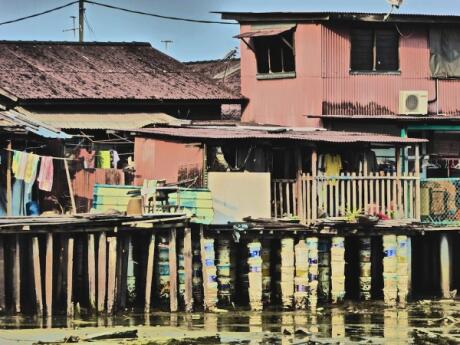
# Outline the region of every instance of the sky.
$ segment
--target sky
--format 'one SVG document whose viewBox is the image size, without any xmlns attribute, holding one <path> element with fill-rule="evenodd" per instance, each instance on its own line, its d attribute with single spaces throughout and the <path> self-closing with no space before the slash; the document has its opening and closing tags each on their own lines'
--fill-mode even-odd
<svg viewBox="0 0 460 345">
<path fill-rule="evenodd" d="M 85 41 L 135 41 L 150 42 L 154 47 L 163 51 L 181 61 L 191 61 L 223 58 L 232 49 L 239 46 L 238 39 L 231 38 L 239 33 L 239 25 L 198 24 L 173 21 L 127 13 L 101 7 L 86 3 L 86 16 L 91 27 L 85 26 Z M 385 12 L 390 8 L 386 0 L 128 0 L 94 0 L 99 2 L 137 10 L 165 15 L 211 20 L 220 20 L 220 15 L 211 13 L 213 11 L 240 11 L 244 12 L 293 11 L 314 11 L 329 10 L 340 11 Z M 71 16 L 78 16 L 78 5 L 76 4 L 59 11 L 21 22 L 0 26 L 0 40 L 44 40 L 73 41 L 78 39 L 78 33 L 75 37 L 72 31 L 62 31 L 73 27 Z M 67 3 L 72 0 L 0 0 L 0 22 L 47 10 Z M 400 13 L 409 13 L 460 14 L 460 0 L 404 0 Z M 166 51 L 162 40 L 173 40 Z"/>
</svg>

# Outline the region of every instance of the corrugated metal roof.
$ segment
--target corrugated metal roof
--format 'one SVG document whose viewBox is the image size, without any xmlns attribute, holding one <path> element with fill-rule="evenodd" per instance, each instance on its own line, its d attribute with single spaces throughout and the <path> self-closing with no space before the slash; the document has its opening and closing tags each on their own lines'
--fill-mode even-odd
<svg viewBox="0 0 460 345">
<path fill-rule="evenodd" d="M 306 117 L 314 118 L 333 119 L 356 120 L 361 120 L 365 119 L 374 120 L 387 120 L 403 122 L 420 122 L 443 121 L 448 122 L 446 121 L 460 122 L 460 116 L 446 115 L 422 115 L 418 116 L 400 115 L 309 115 Z"/>
<path fill-rule="evenodd" d="M 15 130 L 20 129 L 30 132 L 42 137 L 52 139 L 68 139 L 72 137 L 72 136 L 66 133 L 38 120 L 29 118 L 29 117 L 12 110 L 6 111 L 0 111 L 0 127 L 7 128 Z"/>
<path fill-rule="evenodd" d="M 400 144 L 420 143 L 428 141 L 423 139 L 401 138 L 401 137 L 377 134 L 319 130 L 315 131 L 309 130 L 286 130 L 282 128 L 272 130 L 254 129 L 249 129 L 241 127 L 223 127 L 205 128 L 184 127 L 180 128 L 153 128 L 136 130 L 137 132 L 164 137 L 191 139 L 237 140 L 239 139 L 286 140 L 314 142 L 345 143 L 377 143 Z"/>
<path fill-rule="evenodd" d="M 265 36 L 275 36 L 283 33 L 290 30 L 290 28 L 287 28 L 283 27 L 281 28 L 263 29 L 247 32 L 234 36 L 234 38 L 247 38 Z"/>
<path fill-rule="evenodd" d="M 220 87 L 213 81 L 204 76 L 192 72 L 187 66 L 155 49 L 148 43 L 98 43 L 19 41 L 0 41 L 0 86 L 5 92 L 23 100 L 133 100 L 212 101 L 224 101 L 232 103 L 242 103 L 242 96 Z"/>
<path fill-rule="evenodd" d="M 177 119 L 165 113 L 120 113 L 116 114 L 112 113 L 97 113 L 99 114 L 77 113 L 58 114 L 50 113 L 45 114 L 37 113 L 32 113 L 28 116 L 32 118 L 48 124 L 57 128 L 68 129 L 111 129 L 122 130 L 137 129 L 153 125 L 163 125 L 178 126 L 191 123 L 190 121 Z"/>
</svg>

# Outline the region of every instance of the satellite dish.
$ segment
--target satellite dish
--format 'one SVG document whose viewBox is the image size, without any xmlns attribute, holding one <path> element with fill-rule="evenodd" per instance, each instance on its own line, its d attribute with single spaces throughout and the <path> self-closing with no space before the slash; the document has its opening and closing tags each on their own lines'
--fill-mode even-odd
<svg viewBox="0 0 460 345">
<path fill-rule="evenodd" d="M 403 1 L 404 0 L 387 0 L 388 3 L 393 7 L 399 8 L 402 5 Z"/>
</svg>

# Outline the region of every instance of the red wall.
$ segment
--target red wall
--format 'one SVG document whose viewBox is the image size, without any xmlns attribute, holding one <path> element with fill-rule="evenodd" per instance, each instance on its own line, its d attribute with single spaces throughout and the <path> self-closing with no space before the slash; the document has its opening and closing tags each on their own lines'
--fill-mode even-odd
<svg viewBox="0 0 460 345">
<path fill-rule="evenodd" d="M 157 139 L 143 138 L 135 137 L 135 149 L 134 156 L 136 172 L 135 173 L 135 185 L 143 185 L 144 179 L 152 179 L 161 180 L 166 179 L 167 183 L 174 183 L 178 181 L 178 173 L 181 168 L 196 168 L 202 171 L 203 163 L 203 152 L 202 148 L 194 144 L 188 144 L 164 141 Z"/>
<path fill-rule="evenodd" d="M 249 98 L 250 102 L 243 114 L 243 121 L 296 126 L 319 125 L 314 119 L 307 120 L 304 115 L 332 114 L 341 115 L 370 115 L 397 114 L 399 109 L 399 90 L 428 90 L 430 100 L 435 98 L 435 81 L 430 78 L 429 61 L 428 27 L 419 25 L 397 25 L 401 33 L 399 53 L 401 73 L 392 75 L 384 74 L 366 74 L 354 75 L 349 73 L 350 55 L 349 30 L 346 24 L 325 25 L 306 23 L 298 23 L 295 33 L 296 63 L 296 79 L 256 80 L 256 62 L 254 54 L 243 42 L 241 46 L 241 62 L 242 94 Z M 460 113 L 460 80 L 439 81 L 439 108 L 441 113 L 451 114 Z M 241 25 L 241 32 L 251 31 L 250 25 Z M 436 103 L 432 103 L 429 110 L 432 114 L 436 111 Z"/>
</svg>

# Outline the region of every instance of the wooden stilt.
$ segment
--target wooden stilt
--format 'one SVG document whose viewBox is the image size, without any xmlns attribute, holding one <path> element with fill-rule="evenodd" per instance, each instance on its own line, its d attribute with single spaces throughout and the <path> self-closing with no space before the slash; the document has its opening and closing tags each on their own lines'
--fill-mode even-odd
<svg viewBox="0 0 460 345">
<path fill-rule="evenodd" d="M 73 297 L 73 268 L 74 238 L 68 238 L 67 243 L 67 261 L 66 284 L 66 296 L 67 316 L 73 317 L 74 314 Z"/>
<path fill-rule="evenodd" d="M 20 284 L 20 250 L 19 235 L 15 235 L 14 242 L 13 251 L 12 274 L 13 278 L 12 291 L 13 307 L 15 313 L 21 313 Z"/>
<path fill-rule="evenodd" d="M 128 276 L 127 272 L 130 253 L 130 248 L 131 236 L 125 236 L 120 239 L 119 251 L 120 250 L 118 257 L 119 260 L 117 265 L 117 287 L 116 289 L 117 293 L 118 307 L 122 310 L 126 308 L 127 295 L 127 291 L 128 287 L 127 284 Z"/>
<path fill-rule="evenodd" d="M 32 258 L 33 272 L 34 284 L 36 308 L 36 312 L 38 316 L 42 316 L 43 314 L 42 286 L 41 273 L 40 259 L 39 252 L 39 242 L 37 237 L 33 237 L 31 245 L 32 247 Z"/>
<path fill-rule="evenodd" d="M 333 237 L 331 247 L 331 299 L 332 303 L 336 303 L 343 300 L 345 293 L 345 245 L 343 237 Z"/>
<path fill-rule="evenodd" d="M 190 227 L 186 227 L 184 230 L 184 253 L 183 251 L 184 259 L 185 281 L 185 292 L 184 296 L 185 304 L 185 309 L 188 313 L 193 311 L 193 263 L 192 240 L 192 233 Z"/>
<path fill-rule="evenodd" d="M 133 299 L 137 290 L 137 282 L 135 272 L 134 249 L 134 242 L 131 236 L 128 236 L 126 243 L 126 249 L 128 250 L 126 263 L 127 265 L 126 269 L 127 273 L 126 272 L 127 277 L 126 282 L 126 290 L 128 301 L 128 303 L 132 305 L 135 301 Z"/>
<path fill-rule="evenodd" d="M 6 306 L 5 289 L 5 265 L 4 248 L 4 244 L 3 237 L 0 237 L 0 312 L 6 311 L 5 310 Z"/>
<path fill-rule="evenodd" d="M 449 243 L 449 239 L 447 234 L 441 234 L 440 243 L 440 281 L 442 296 L 444 298 L 451 298 L 450 290 L 451 284 L 451 252 Z"/>
<path fill-rule="evenodd" d="M 263 286 L 262 267 L 261 248 L 262 250 L 261 241 L 254 240 L 248 244 L 248 249 L 249 253 L 248 260 L 249 273 L 248 271 L 249 295 L 249 301 L 251 310 L 256 311 L 261 311 L 263 308 Z"/>
<path fill-rule="evenodd" d="M 108 268 L 107 291 L 107 311 L 110 315 L 114 310 L 114 305 L 116 289 L 116 273 L 117 241 L 117 237 L 108 237 L 107 240 L 109 248 L 108 251 Z"/>
<path fill-rule="evenodd" d="M 45 312 L 46 316 L 52 316 L 53 289 L 53 236 L 51 233 L 47 233 L 46 250 L 45 276 Z"/>
<path fill-rule="evenodd" d="M 317 158 L 318 158 L 316 149 L 314 148 L 311 153 L 311 162 L 312 184 L 312 201 L 311 205 L 312 211 L 312 221 L 316 221 L 316 220 L 318 216 L 317 205 L 318 199 L 317 192 L 317 179 L 316 181 L 317 173 Z"/>
<path fill-rule="evenodd" d="M 103 231 L 99 236 L 98 255 L 98 266 L 97 299 L 97 312 L 103 312 L 104 310 L 106 294 L 106 281 L 107 277 L 106 268 L 107 263 L 106 254 L 106 241 L 107 243 L 106 235 Z"/>
<path fill-rule="evenodd" d="M 178 309 L 178 302 L 177 295 L 178 297 L 177 264 L 176 239 L 177 231 L 174 227 L 170 230 L 169 247 L 169 256 L 170 278 L 170 308 L 171 312 L 176 312 Z"/>
<path fill-rule="evenodd" d="M 361 299 L 366 300 L 371 300 L 371 280 L 372 282 L 371 275 L 371 257 L 372 253 L 371 244 L 371 238 L 367 237 L 362 237 L 364 238 L 360 238 L 360 295 Z"/>
<path fill-rule="evenodd" d="M 155 236 L 153 233 L 150 238 L 150 241 L 148 249 L 147 265 L 146 272 L 145 296 L 145 301 L 144 312 L 149 314 L 150 310 L 151 292 L 152 288 L 152 284 L 154 269 L 155 246 Z"/>
<path fill-rule="evenodd" d="M 217 289 L 211 289 L 210 284 L 210 276 L 208 271 L 211 267 L 215 269 L 215 255 L 214 251 L 213 240 L 209 240 L 208 243 L 204 236 L 204 229 L 203 225 L 200 225 L 200 251 L 202 266 L 203 289 L 204 299 L 204 310 L 211 311 L 215 308 L 217 299 Z"/>
<path fill-rule="evenodd" d="M 95 250 L 95 234 L 88 234 L 88 254 L 87 258 L 88 262 L 88 281 L 89 303 L 89 307 L 93 312 L 96 308 L 96 273 Z"/>
</svg>

